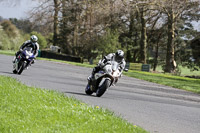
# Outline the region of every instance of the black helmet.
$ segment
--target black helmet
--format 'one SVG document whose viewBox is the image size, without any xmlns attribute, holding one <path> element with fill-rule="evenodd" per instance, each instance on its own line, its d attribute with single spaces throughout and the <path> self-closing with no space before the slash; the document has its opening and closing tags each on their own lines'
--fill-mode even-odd
<svg viewBox="0 0 200 133">
<path fill-rule="evenodd" d="M 121 50 L 117 50 L 116 54 L 115 52 L 116 58 L 117 61 L 122 61 L 122 60 L 124 57 L 124 52 Z"/>
</svg>

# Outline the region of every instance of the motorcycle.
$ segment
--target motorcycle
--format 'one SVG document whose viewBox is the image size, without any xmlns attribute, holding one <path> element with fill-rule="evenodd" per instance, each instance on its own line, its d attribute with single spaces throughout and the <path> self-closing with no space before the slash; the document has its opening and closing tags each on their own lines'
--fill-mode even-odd
<svg viewBox="0 0 200 133">
<path fill-rule="evenodd" d="M 110 86 L 115 86 L 115 85 L 120 77 L 121 77 L 122 71 L 119 70 L 119 63 L 115 61 L 108 61 L 102 68 L 101 70 L 96 73 L 95 72 L 94 78 L 90 79 L 88 79 L 88 83 L 85 89 L 85 93 L 89 95 L 91 95 L 95 92 L 97 97 L 101 97 Z M 124 71 L 128 71 L 128 69 L 124 69 Z"/>
<path fill-rule="evenodd" d="M 32 51 L 32 48 L 28 48 L 30 47 L 23 49 L 19 55 L 15 58 L 13 65 L 13 72 L 14 74 L 18 74 L 20 75 L 23 71 L 25 69 L 30 65 L 34 58 L 34 55 Z"/>
</svg>

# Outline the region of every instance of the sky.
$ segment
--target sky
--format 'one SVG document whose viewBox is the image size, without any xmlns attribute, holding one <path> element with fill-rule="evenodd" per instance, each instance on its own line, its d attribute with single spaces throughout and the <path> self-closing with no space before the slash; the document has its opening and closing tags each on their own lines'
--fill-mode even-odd
<svg viewBox="0 0 200 133">
<path fill-rule="evenodd" d="M 13 18 L 24 19 L 28 16 L 28 11 L 34 7 L 36 7 L 37 4 L 38 3 L 31 0 L 5 0 L 3 1 L 7 1 L 5 2 L 0 2 L 0 16 L 7 19 L 9 18 Z M 200 31 L 200 20 L 197 22 L 193 22 L 194 28 L 199 31 Z M 0 0 L 1 1 L 3 0 L 1 0 Z"/>
<path fill-rule="evenodd" d="M 36 6 L 36 2 L 34 2 L 31 0 L 4 0 L 5 2 L 0 2 L 0 16 L 7 19 L 10 18 L 19 18 L 17 19 L 26 18 L 28 15 L 28 11 L 34 7 Z M 1 0 L 0 0 L 1 1 L 3 0 Z"/>
</svg>

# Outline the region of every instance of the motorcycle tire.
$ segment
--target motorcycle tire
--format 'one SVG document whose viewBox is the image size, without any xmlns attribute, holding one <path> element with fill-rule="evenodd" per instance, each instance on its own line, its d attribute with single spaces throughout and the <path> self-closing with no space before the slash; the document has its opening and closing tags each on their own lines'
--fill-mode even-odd
<svg viewBox="0 0 200 133">
<path fill-rule="evenodd" d="M 99 88 L 96 93 L 97 98 L 98 97 L 101 97 L 105 92 L 110 85 L 111 81 L 108 79 L 107 78 L 104 82 Z"/>
<path fill-rule="evenodd" d="M 17 74 L 17 71 L 15 70 L 12 71 L 14 72 L 12 73 Z"/>
<path fill-rule="evenodd" d="M 19 75 L 23 72 L 24 68 L 24 61 L 22 61 L 18 64 L 20 64 L 19 67 L 20 67 L 18 73 Z"/>
<path fill-rule="evenodd" d="M 91 95 L 93 93 L 90 89 L 88 84 L 85 89 L 85 93 L 88 95 Z"/>
</svg>

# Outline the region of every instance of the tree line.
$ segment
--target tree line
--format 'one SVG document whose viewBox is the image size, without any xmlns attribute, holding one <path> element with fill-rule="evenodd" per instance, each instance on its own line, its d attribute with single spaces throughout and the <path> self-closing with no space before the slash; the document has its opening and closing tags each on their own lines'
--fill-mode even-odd
<svg viewBox="0 0 200 133">
<path fill-rule="evenodd" d="M 156 70 L 157 65 L 163 65 L 163 70 L 166 72 L 174 72 L 176 68 L 176 64 L 187 65 L 194 68 L 195 63 L 199 63 L 199 50 L 191 50 L 193 49 L 199 47 L 200 29 L 195 30 L 192 24 L 193 21 L 198 21 L 200 18 L 200 0 L 40 0 L 40 5 L 31 10 L 29 20 L 35 24 L 38 31 L 39 31 L 44 35 L 49 35 L 49 33 L 53 33 L 51 39 L 48 40 L 53 44 L 61 47 L 63 53 L 82 57 L 88 59 L 93 59 L 98 58 L 99 55 L 105 55 L 118 49 L 124 50 L 126 54 L 126 60 L 129 62 L 138 62 L 146 64 L 147 63 L 152 64 L 154 70 Z"/>
</svg>

